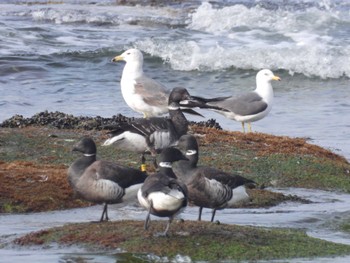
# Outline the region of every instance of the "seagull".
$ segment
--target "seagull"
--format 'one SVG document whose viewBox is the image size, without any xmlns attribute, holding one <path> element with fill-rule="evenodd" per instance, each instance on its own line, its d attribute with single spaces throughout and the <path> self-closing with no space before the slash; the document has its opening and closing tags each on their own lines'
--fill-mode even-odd
<svg viewBox="0 0 350 263">
<path fill-rule="evenodd" d="M 273 90 L 271 83 L 272 80 L 282 80 L 277 76 L 275 76 L 271 70 L 267 69 L 263 69 L 258 72 L 256 76 L 256 88 L 254 91 L 243 94 L 237 97 L 232 96 L 221 99 L 213 99 L 212 101 L 208 101 L 208 105 L 218 106 L 223 110 L 214 110 L 228 118 L 242 123 L 242 129 L 245 133 L 245 123 L 248 123 L 249 132 L 251 132 L 251 122 L 257 121 L 267 116 L 271 109 L 272 108 L 273 98 L 274 97 Z"/>
<path fill-rule="evenodd" d="M 128 106 L 135 111 L 143 114 L 143 118 L 158 117 L 168 113 L 168 100 L 171 90 L 169 90 L 161 83 L 145 75 L 143 68 L 143 55 L 141 51 L 137 49 L 128 49 L 123 53 L 113 58 L 111 62 L 125 61 L 126 63 L 123 70 L 122 77 L 120 82 L 122 95 Z M 184 112 L 204 117 L 202 115 L 190 109 L 183 108 Z"/>
<path fill-rule="evenodd" d="M 151 175 L 146 179 L 143 185 L 138 192 L 137 196 L 140 204 L 142 206 L 148 210 L 144 226 L 145 230 L 149 228 L 150 214 L 160 217 L 168 217 L 169 219 L 165 231 L 160 235 L 166 236 L 170 225 L 174 217 L 181 212 L 187 205 L 187 196 L 188 194 L 186 186 L 178 180 L 172 170 L 172 164 L 177 161 L 182 160 L 188 160 L 181 152 L 181 151 L 175 148 L 167 148 L 161 151 L 159 158 L 159 172 Z"/>
<path fill-rule="evenodd" d="M 104 142 L 102 146 L 106 146 L 114 144 L 118 148 L 138 153 L 141 153 L 141 159 L 143 165 L 145 162 L 144 154 L 149 153 L 154 156 L 165 148 L 174 145 L 181 136 L 187 133 L 188 129 L 188 122 L 181 109 L 181 105 L 191 108 L 193 107 L 214 108 L 219 109 L 215 106 L 209 106 L 198 100 L 192 97 L 185 88 L 178 87 L 173 89 L 170 94 L 168 104 L 169 118 L 163 117 L 153 117 L 148 119 L 142 118 L 135 119 L 129 122 L 122 123 L 112 127 L 113 129 L 108 133 L 112 136 Z"/>
<path fill-rule="evenodd" d="M 208 208 L 212 208 L 212 213 L 211 222 L 213 222 L 215 216 L 216 210 L 221 209 L 234 207 L 238 204 L 249 202 L 250 198 L 246 191 L 246 186 L 255 187 L 255 182 L 239 175 L 227 173 L 215 168 L 204 166 L 197 166 L 199 155 L 199 148 L 196 138 L 192 135 L 183 135 L 178 142 L 177 147 L 184 151 L 185 155 L 188 160 L 182 160 L 174 164 L 173 169 L 176 177 L 186 185 L 188 189 L 188 198 L 190 202 L 199 207 L 198 221 L 200 221 L 203 207 Z"/>
<path fill-rule="evenodd" d="M 123 203 L 136 200 L 138 190 L 139 190 L 147 176 L 147 174 L 137 169 L 122 166 L 108 161 L 96 160 L 96 143 L 89 137 L 84 137 L 73 147 L 73 151 L 81 152 L 84 155 L 72 163 L 68 170 L 68 180 L 70 184 L 77 196 L 84 200 L 96 203 L 104 203 L 104 206 L 100 221 L 101 222 L 109 220 L 108 215 L 108 204 Z"/>
</svg>

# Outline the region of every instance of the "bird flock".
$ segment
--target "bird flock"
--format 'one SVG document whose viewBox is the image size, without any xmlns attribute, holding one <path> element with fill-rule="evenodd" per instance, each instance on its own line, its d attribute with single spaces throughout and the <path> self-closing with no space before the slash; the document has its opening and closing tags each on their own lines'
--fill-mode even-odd
<svg viewBox="0 0 350 263">
<path fill-rule="evenodd" d="M 232 96 L 212 98 L 205 98 L 190 95 L 186 88 L 178 87 L 169 90 L 160 83 L 144 74 L 143 69 L 143 56 L 141 51 L 137 49 L 130 49 L 112 59 L 113 62 L 126 61 L 120 83 L 122 95 L 127 105 L 135 111 L 143 115 L 143 118 L 137 118 L 126 123 L 121 123 L 113 127 L 109 133 L 110 137 L 104 142 L 103 146 L 113 145 L 119 150 L 131 151 L 141 155 L 141 169 L 126 167 L 113 162 L 97 159 L 97 148 L 93 139 L 89 137 L 83 137 L 71 150 L 81 153 L 80 157 L 71 164 L 68 170 L 68 181 L 73 190 L 76 197 L 92 202 L 104 204 L 100 222 L 108 221 L 108 204 L 127 203 L 137 201 L 147 212 L 144 228 L 149 229 L 151 215 L 169 218 L 168 222 L 164 232 L 155 235 L 167 236 L 170 225 L 174 218 L 185 209 L 189 203 L 199 207 L 198 221 L 202 219 L 202 208 L 212 208 L 211 222 L 213 222 L 217 210 L 234 207 L 242 203 L 249 202 L 250 198 L 246 190 L 247 187 L 255 187 L 255 182 L 237 174 L 228 173 L 215 168 L 198 165 L 199 157 L 199 148 L 197 140 L 194 135 L 189 134 L 189 124 L 184 113 L 199 115 L 193 108 L 199 108 L 211 110 L 223 115 L 228 118 L 242 123 L 243 132 L 245 132 L 244 124 L 248 123 L 251 132 L 250 123 L 264 118 L 271 110 L 273 98 L 273 92 L 271 80 L 281 80 L 268 69 L 263 69 L 256 74 L 256 90 L 236 97 Z M 156 172 L 149 174 L 145 168 L 145 154 L 152 154 Z"/>
</svg>

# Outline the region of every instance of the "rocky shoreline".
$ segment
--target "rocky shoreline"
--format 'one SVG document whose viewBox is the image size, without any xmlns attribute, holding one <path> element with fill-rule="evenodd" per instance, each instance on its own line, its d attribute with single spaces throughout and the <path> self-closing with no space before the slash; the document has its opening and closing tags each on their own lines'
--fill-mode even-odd
<svg viewBox="0 0 350 263">
<path fill-rule="evenodd" d="M 46 126 L 54 128 L 63 129 L 74 129 L 93 130 L 97 130 L 108 129 L 118 124 L 118 123 L 129 122 L 136 118 L 130 118 L 120 114 L 115 115 L 109 118 L 98 116 L 94 117 L 80 116 L 75 116 L 61 112 L 51 112 L 45 111 L 36 114 L 31 117 L 26 118 L 21 115 L 16 115 L 4 121 L 0 125 L 0 127 L 5 128 L 22 128 L 32 126 Z M 222 130 L 221 126 L 213 119 L 208 119 L 210 120 L 199 122 L 191 122 L 192 125 L 196 125 L 204 127 L 209 127 L 217 129 Z"/>
<path fill-rule="evenodd" d="M 139 166 L 139 155 L 131 153 L 121 152 L 113 147 L 101 147 L 102 142 L 108 137 L 106 128 L 122 121 L 131 121 L 123 115 L 117 115 L 110 118 L 94 117 L 78 117 L 58 112 L 53 113 L 41 112 L 28 119 L 17 115 L 3 122 L 0 128 L 0 213 L 23 213 L 67 209 L 88 206 L 93 204 L 76 199 L 67 182 L 67 167 L 78 157 L 71 153 L 72 145 L 83 136 L 92 136 L 98 145 L 98 154 L 101 158 L 132 167 Z M 332 244 L 307 237 L 302 231 L 290 230 L 266 230 L 236 226 L 216 225 L 206 222 L 200 223 L 189 221 L 182 224 L 175 224 L 169 241 L 173 246 L 164 246 L 164 239 L 158 239 L 143 231 L 141 221 L 117 221 L 103 224 L 82 223 L 36 232 L 15 240 L 16 245 L 49 245 L 51 241 L 66 245 L 74 245 L 93 246 L 100 250 L 111 248 L 121 248 L 132 253 L 152 253 L 156 255 L 172 257 L 180 251 L 194 259 L 203 260 L 247 260 L 335 255 L 350 255 L 350 246 Z M 305 138 L 292 138 L 259 133 L 247 133 L 224 131 L 213 119 L 206 122 L 190 124 L 190 131 L 197 136 L 200 146 L 200 163 L 227 171 L 241 174 L 256 181 L 262 187 L 298 187 L 350 193 L 350 164 L 345 158 L 319 146 L 308 143 Z M 306 204 L 310 201 L 294 195 L 285 195 L 264 189 L 251 189 L 252 201 L 246 208 L 272 207 L 286 201 Z M 200 239 L 201 247 L 194 251 L 185 250 L 186 246 L 192 246 Z M 223 244 L 223 253 L 215 254 L 218 244 Z M 239 246 L 248 234 L 251 237 L 243 247 Z M 143 240 L 152 240 L 146 247 Z M 134 234 L 130 236 L 130 228 L 135 230 Z M 237 247 L 237 251 L 232 251 L 232 247 Z"/>
</svg>

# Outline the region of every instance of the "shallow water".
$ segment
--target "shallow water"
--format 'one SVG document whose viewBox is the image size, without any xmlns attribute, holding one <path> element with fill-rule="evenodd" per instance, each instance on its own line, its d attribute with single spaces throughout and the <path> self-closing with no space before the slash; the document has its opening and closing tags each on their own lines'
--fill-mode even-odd
<svg viewBox="0 0 350 263">
<path fill-rule="evenodd" d="M 273 83 L 276 97 L 273 108 L 269 116 L 253 125 L 253 130 L 280 135 L 295 136 L 311 138 L 313 142 L 336 151 L 350 159 L 349 129 L 350 101 L 349 83 L 350 71 L 350 2 L 338 0 L 244 1 L 232 0 L 207 3 L 200 1 L 186 1 L 180 4 L 166 4 L 160 7 L 118 6 L 111 0 L 103 0 L 95 3 L 84 0 L 67 0 L 49 4 L 45 1 L 5 1 L 0 2 L 0 105 L 0 122 L 18 113 L 27 117 L 41 111 L 61 111 L 78 115 L 109 117 L 118 113 L 130 116 L 140 116 L 128 108 L 121 96 L 119 82 L 124 63 L 113 64 L 110 59 L 130 47 L 137 47 L 145 53 L 144 70 L 152 77 L 157 79 L 170 88 L 181 86 L 188 88 L 192 94 L 210 97 L 236 94 L 255 88 L 255 73 L 262 68 L 269 68 L 282 77 L 282 83 Z M 204 111 L 204 117 L 217 119 L 224 128 L 231 130 L 241 130 L 240 124 L 226 119 L 216 113 Z"/>
<path fill-rule="evenodd" d="M 110 59 L 131 46 L 143 50 L 145 58 L 144 69 L 150 76 L 159 80 L 170 88 L 181 86 L 188 88 L 191 94 L 209 97 L 237 94 L 254 88 L 256 72 L 262 68 L 270 68 L 283 79 L 280 83 L 274 83 L 275 99 L 272 111 L 266 118 L 253 124 L 253 130 L 279 135 L 310 138 L 311 142 L 326 147 L 343 155 L 350 161 L 350 94 L 349 89 L 350 67 L 350 2 L 343 0 L 241 1 L 237 0 L 213 1 L 209 4 L 201 1 L 184 1 L 180 4 L 171 4 L 160 7 L 116 6 L 114 0 L 91 1 L 87 0 L 39 1 L 15 1 L 5 0 L 0 2 L 0 122 L 16 114 L 29 117 L 40 111 L 60 111 L 77 115 L 100 116 L 107 117 L 119 113 L 129 116 L 139 116 L 128 108 L 121 96 L 119 82 L 124 63 L 112 64 Z M 350 239 L 349 235 L 338 231 L 336 227 L 342 220 L 349 218 L 349 195 L 337 193 L 296 189 L 284 190 L 314 200 L 314 204 L 301 204 L 289 203 L 268 209 L 245 209 L 218 211 L 217 218 L 224 223 L 256 225 L 260 226 L 305 228 L 311 236 L 348 244 Z M 66 223 L 96 220 L 101 211 L 101 206 L 56 212 L 22 215 L 0 215 L 0 241 L 8 241 L 16 236 L 44 228 L 62 225 Z M 113 253 L 91 253 L 79 248 L 51 247 L 44 250 L 9 248 L 0 249 L 1 262 L 21 262 L 25 260 L 40 262 L 129 262 Z M 127 218 L 143 220 L 145 215 L 142 209 L 127 207 L 110 213 L 114 220 Z M 206 118 L 215 118 L 226 130 L 241 130 L 240 124 L 226 119 L 213 112 L 201 111 Z M 182 216 L 186 219 L 196 219 L 197 209 L 188 208 Z M 334 262 L 350 262 L 350 257 L 331 259 Z M 296 262 L 329 262 L 330 259 L 304 260 Z M 178 261 L 186 262 L 186 258 L 179 257 Z M 205 216 L 209 219 L 209 211 L 205 211 Z"/>
<path fill-rule="evenodd" d="M 216 219 L 223 223 L 267 227 L 274 227 L 304 229 L 311 236 L 338 243 L 350 244 L 350 233 L 341 232 L 338 226 L 345 220 L 350 218 L 349 204 L 350 200 L 350 195 L 325 191 L 293 188 L 289 189 L 276 189 L 276 191 L 288 194 L 294 194 L 313 202 L 306 204 L 291 202 L 284 203 L 274 207 L 257 209 L 228 209 L 217 212 Z M 60 211 L 20 215 L 0 215 L 0 223 L 1 243 L 9 242 L 17 236 L 42 229 L 63 225 L 69 223 L 88 222 L 97 220 L 102 210 L 101 205 L 92 207 Z M 0 249 L 0 256 L 6 256 L 7 262 L 20 262 L 25 257 L 37 262 L 44 262 L 48 259 L 52 262 L 68 262 L 76 257 L 90 259 L 94 262 L 109 262 L 118 259 L 118 251 L 108 251 L 104 253 L 86 251 L 82 248 L 76 247 L 67 248 L 54 245 L 43 248 L 18 248 L 10 245 Z M 142 208 L 134 206 L 126 206 L 117 209 L 111 205 L 109 216 L 114 220 L 130 219 L 135 220 L 144 220 L 146 213 Z M 198 208 L 189 207 L 180 216 L 185 220 L 197 220 Z M 203 220 L 210 220 L 210 209 L 203 209 Z M 336 262 L 348 262 L 350 256 L 335 258 Z M 318 259 L 308 259 L 304 262 L 323 262 Z M 119 262 L 124 262 L 126 255 L 119 255 Z M 183 260 L 187 257 L 181 257 L 177 260 Z"/>
</svg>

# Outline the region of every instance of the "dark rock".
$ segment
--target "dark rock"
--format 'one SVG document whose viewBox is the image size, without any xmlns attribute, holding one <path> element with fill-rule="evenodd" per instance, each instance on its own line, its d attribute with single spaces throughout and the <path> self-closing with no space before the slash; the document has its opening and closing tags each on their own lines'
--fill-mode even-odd
<svg viewBox="0 0 350 263">
<path fill-rule="evenodd" d="M 25 118 L 21 115 L 15 115 L 1 123 L 0 127 L 7 128 L 21 128 L 31 126 L 47 126 L 56 128 L 61 129 L 74 129 L 95 130 L 112 129 L 120 123 L 124 122 L 128 122 L 134 120 L 134 118 L 130 118 L 120 114 L 112 116 L 111 118 L 106 118 L 99 116 L 94 117 L 80 116 L 77 117 L 70 114 L 66 114 L 58 111 L 52 112 L 45 111 L 36 114 L 29 118 Z M 199 122 L 190 122 L 198 126 L 216 128 L 214 129 L 222 130 L 221 126 L 213 119 L 208 119 L 210 120 Z"/>
</svg>

